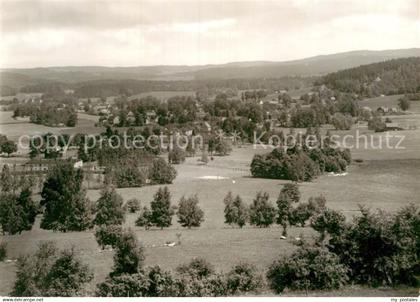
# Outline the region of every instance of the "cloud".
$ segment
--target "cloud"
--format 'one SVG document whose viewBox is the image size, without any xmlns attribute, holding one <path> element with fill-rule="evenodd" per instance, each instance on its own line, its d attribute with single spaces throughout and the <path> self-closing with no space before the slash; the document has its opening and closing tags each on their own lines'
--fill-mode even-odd
<svg viewBox="0 0 420 302">
<path fill-rule="evenodd" d="M 168 64 L 202 64 L 252 60 L 287 60 L 321 54 L 360 49 L 376 49 L 420 47 L 420 2 L 416 0 L 384 1 L 372 0 L 341 0 L 236 1 L 118 1 L 114 0 L 74 1 L 61 0 L 15 1 L 2 0 L 0 9 L 1 27 L 0 60 L 1 66 L 18 67 L 62 65 L 102 65 L 117 66 Z"/>
</svg>

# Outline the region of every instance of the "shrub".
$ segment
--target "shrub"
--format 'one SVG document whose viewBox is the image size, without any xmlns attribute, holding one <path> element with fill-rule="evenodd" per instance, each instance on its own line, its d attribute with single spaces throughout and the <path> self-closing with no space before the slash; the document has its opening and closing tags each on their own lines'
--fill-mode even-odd
<svg viewBox="0 0 420 302">
<path fill-rule="evenodd" d="M 347 130 L 351 129 L 352 123 L 353 125 L 353 120 L 351 116 L 347 116 L 342 114 L 343 113 L 336 112 L 332 118 L 332 123 L 336 130 Z"/>
<path fill-rule="evenodd" d="M 326 290 L 337 289 L 348 281 L 347 273 L 347 269 L 340 261 L 339 257 L 333 253 L 322 247 L 303 245 L 289 257 L 284 257 L 274 262 L 268 269 L 267 276 L 270 288 L 277 293 L 282 293 L 287 288 L 291 290 Z"/>
<path fill-rule="evenodd" d="M 255 292 L 261 289 L 263 282 L 262 276 L 258 274 L 255 266 L 245 263 L 241 263 L 234 266 L 231 270 L 226 276 L 226 282 L 229 295 L 234 295 L 238 294 L 243 293 Z"/>
<path fill-rule="evenodd" d="M 401 110 L 405 111 L 409 109 L 410 107 L 410 102 L 409 97 L 408 99 L 405 95 L 404 97 L 398 99 L 398 105 Z"/>
<path fill-rule="evenodd" d="M 142 297 L 147 296 L 148 289 L 149 285 L 149 281 L 147 277 L 142 273 L 138 273 L 136 274 L 123 274 L 111 277 L 107 277 L 105 281 L 97 285 L 96 295 L 102 297 Z"/>
<path fill-rule="evenodd" d="M 179 164 L 184 162 L 186 157 L 186 152 L 185 150 L 180 148 L 181 147 L 175 147 L 169 151 L 168 155 L 168 159 L 169 163 L 174 164 Z"/>
<path fill-rule="evenodd" d="M 121 225 L 103 225 L 98 227 L 95 233 L 95 237 L 98 243 L 101 247 L 103 249 L 108 245 L 113 247 L 114 249 L 117 245 L 118 241 L 120 238 L 122 234 L 122 229 Z"/>
<path fill-rule="evenodd" d="M 140 210 L 140 201 L 138 199 L 134 198 L 128 200 L 125 206 L 125 209 L 130 213 L 135 213 Z"/>
<path fill-rule="evenodd" d="M 146 270 L 146 275 L 148 278 L 148 283 L 147 296 L 154 297 L 174 297 L 179 296 L 179 292 L 180 290 L 178 285 L 174 277 L 171 273 L 167 271 L 163 271 L 159 266 L 154 266 Z"/>
<path fill-rule="evenodd" d="M 373 130 L 376 132 L 381 132 L 386 131 L 386 123 L 382 121 L 381 117 L 379 116 L 373 116 L 368 122 L 368 128 L 369 130 Z"/>
<path fill-rule="evenodd" d="M 208 297 L 227 296 L 228 294 L 227 288 L 224 276 L 220 274 L 214 274 L 205 278 L 199 279 L 183 276 L 176 281 L 178 296 L 183 297 Z"/>
<path fill-rule="evenodd" d="M 111 173 L 114 182 L 118 188 L 135 187 L 139 187 L 143 186 L 146 182 L 146 177 L 144 171 L 138 167 L 134 165 L 125 164 L 123 167 L 114 167 Z"/>
<path fill-rule="evenodd" d="M 313 216 L 325 210 L 326 208 L 326 200 L 325 196 L 321 195 L 314 197 L 310 197 L 308 201 L 308 207 L 311 213 L 311 216 Z"/>
<path fill-rule="evenodd" d="M 213 274 L 214 274 L 215 271 L 213 265 L 212 265 L 204 259 L 200 258 L 194 258 L 190 263 L 182 265 L 177 268 L 177 272 L 183 275 L 198 279 L 206 278 Z"/>
</svg>

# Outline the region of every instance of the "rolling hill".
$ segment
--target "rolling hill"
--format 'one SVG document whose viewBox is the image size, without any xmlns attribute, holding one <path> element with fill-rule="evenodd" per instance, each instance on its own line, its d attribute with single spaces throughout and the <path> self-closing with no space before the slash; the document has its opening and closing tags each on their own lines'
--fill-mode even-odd
<svg viewBox="0 0 420 302">
<path fill-rule="evenodd" d="M 336 54 L 316 56 L 309 58 L 284 62 L 267 62 L 263 61 L 247 62 L 238 62 L 216 65 L 190 66 L 147 66 L 125 67 L 80 66 L 58 67 L 49 67 L 25 69 L 2 69 L 0 75 L 1 85 L 10 88 L 18 89 L 24 86 L 38 84 L 44 82 L 78 83 L 79 82 L 110 79 L 115 80 L 129 79 L 136 80 L 163 80 L 167 81 L 178 80 L 236 79 L 257 78 L 278 78 L 286 76 L 308 76 L 321 75 L 340 70 L 396 58 L 420 56 L 420 48 L 377 51 L 354 51 Z"/>
</svg>

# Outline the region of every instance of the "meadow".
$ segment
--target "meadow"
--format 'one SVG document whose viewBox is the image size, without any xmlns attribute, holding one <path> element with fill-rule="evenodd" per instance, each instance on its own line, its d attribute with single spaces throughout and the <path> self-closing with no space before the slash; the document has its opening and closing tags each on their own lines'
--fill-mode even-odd
<svg viewBox="0 0 420 302">
<path fill-rule="evenodd" d="M 245 203 L 250 204 L 258 191 L 262 190 L 270 194 L 270 199 L 273 205 L 282 187 L 287 181 L 251 178 L 249 165 L 254 154 L 270 152 L 261 146 L 255 149 L 252 145 L 244 145 L 239 148 L 235 147 L 232 153 L 225 157 L 216 157 L 206 165 L 199 164 L 198 157 L 188 158 L 186 162 L 176 166 L 178 175 L 173 184 L 168 186 L 172 196 L 172 204 L 176 204 L 181 197 L 197 194 L 200 206 L 205 214 L 205 220 L 200 228 L 188 230 L 181 227 L 174 216 L 172 227 L 162 230 L 158 229 L 146 230 L 134 224 L 138 214 L 127 214 L 125 227 L 132 229 L 145 248 L 146 265 L 160 265 L 167 269 L 172 269 L 196 257 L 202 257 L 214 264 L 218 271 L 227 271 L 233 264 L 244 261 L 254 264 L 262 273 L 278 256 L 290 253 L 296 248 L 293 244 L 295 237 L 311 238 L 314 234 L 309 226 L 290 228 L 288 240 L 280 240 L 281 230 L 277 225 L 267 228 L 255 228 L 248 225 L 242 229 L 230 227 L 224 223 L 224 208 L 223 199 L 229 191 L 242 197 Z M 343 212 L 348 219 L 357 214 L 359 205 L 393 212 L 410 203 L 420 204 L 420 189 L 418 180 L 420 168 L 420 129 L 392 132 L 405 137 L 402 150 L 366 148 L 352 150 L 352 157 L 359 160 L 350 165 L 346 174 L 341 176 L 325 174 L 310 182 L 300 183 L 299 187 L 302 194 L 301 200 L 306 201 L 310 196 L 324 195 L 327 200 L 327 206 Z M 95 276 L 88 289 L 94 290 L 96 283 L 103 281 L 112 267 L 113 250 L 100 250 L 95 240 L 93 231 L 60 233 L 39 229 L 40 216 L 33 229 L 20 235 L 3 236 L 3 240 L 8 242 L 9 261 L 0 263 L 0 295 L 7 295 L 11 290 L 15 277 L 15 259 L 19 254 L 34 252 L 39 242 L 50 240 L 55 241 L 60 248 L 74 247 L 79 253 L 81 259 L 91 267 Z M 415 295 L 418 291 L 413 288 L 391 289 L 387 288 L 371 289 L 349 286 L 338 292 L 316 292 L 315 295 L 374 296 L 394 296 Z M 146 187 L 116 189 L 125 201 L 135 197 L 141 201 L 142 206 L 148 205 L 160 186 L 144 186 Z M 355 127 L 349 131 L 334 131 L 337 135 L 355 134 L 356 129 L 373 136 L 374 141 L 384 137 L 386 133 L 373 133 L 364 126 Z M 420 116 L 417 110 L 409 114 L 394 117 L 406 123 L 409 119 L 419 124 Z M 100 190 L 88 190 L 87 195 L 93 202 L 100 196 Z M 181 233 L 181 244 L 173 247 L 164 246 L 166 242 L 177 241 L 177 233 Z"/>
<path fill-rule="evenodd" d="M 162 230 L 155 229 L 146 231 L 134 224 L 137 214 L 127 214 L 125 226 L 133 229 L 145 248 L 147 265 L 159 264 L 169 270 L 196 257 L 203 257 L 215 265 L 218 270 L 226 271 L 230 266 L 241 261 L 253 263 L 262 271 L 280 255 L 290 253 L 295 247 L 292 243 L 296 236 L 309 238 L 314 234 L 309 227 L 295 227 L 290 229 L 288 240 L 280 240 L 281 230 L 276 225 L 266 229 L 247 226 L 243 229 L 232 228 L 224 224 L 223 212 L 224 208 L 223 199 L 229 190 L 239 195 L 249 204 L 259 190 L 268 192 L 274 204 L 281 187 L 287 181 L 250 178 L 249 163 L 254 153 L 267 151 L 260 149 L 255 151 L 251 145 L 236 149 L 229 157 L 217 157 L 206 166 L 198 164 L 197 158 L 189 158 L 186 163 L 177 166 L 178 176 L 172 185 L 168 186 L 172 195 L 172 203 L 176 204 L 183 195 L 197 194 L 200 201 L 200 207 L 205 211 L 205 220 L 200 228 L 188 230 L 181 227 L 174 216 L 172 227 Z M 411 202 L 418 202 L 420 191 L 418 187 L 418 172 L 420 168 L 420 156 L 409 159 L 396 159 L 366 160 L 361 163 L 351 165 L 346 176 L 324 175 L 312 182 L 299 184 L 303 201 L 310 197 L 322 194 L 326 197 L 328 206 L 342 211 L 348 219 L 357 214 L 359 204 L 391 211 L 395 211 Z M 96 276 L 92 285 L 104 279 L 112 266 L 113 251 L 101 251 L 96 242 L 92 231 L 82 232 L 58 233 L 39 229 L 38 223 L 32 231 L 13 236 L 5 236 L 4 240 L 8 242 L 9 255 L 17 255 L 34 251 L 39 241 L 52 240 L 60 247 L 73 247 L 80 253 L 80 257 L 91 266 Z M 126 202 L 130 198 L 138 198 L 143 205 L 148 205 L 159 186 L 147 186 L 140 188 L 117 189 Z M 0 294 L 5 294 L 10 291 L 14 278 L 14 262 L 0 264 Z M 181 244 L 174 247 L 166 247 L 165 242 L 177 240 L 176 233 L 181 233 Z M 100 194 L 100 190 L 89 190 L 88 195 L 91 200 L 97 200 Z M 209 176 L 213 176 L 214 180 L 208 180 Z"/>
<path fill-rule="evenodd" d="M 104 130 L 100 127 L 95 127 L 95 123 L 99 120 L 99 116 L 94 116 L 83 113 L 78 113 L 78 124 L 74 127 L 51 127 L 29 122 L 29 118 L 18 118 L 16 119 L 12 118 L 13 112 L 9 111 L 0 111 L 0 134 L 7 135 L 8 138 L 17 142 L 19 138 L 24 135 L 30 136 L 37 135 L 41 135 L 46 133 L 59 134 L 75 134 L 79 133 L 92 134 L 99 134 Z M 18 151 L 16 155 L 26 154 L 28 150 L 23 150 L 18 146 Z"/>
</svg>

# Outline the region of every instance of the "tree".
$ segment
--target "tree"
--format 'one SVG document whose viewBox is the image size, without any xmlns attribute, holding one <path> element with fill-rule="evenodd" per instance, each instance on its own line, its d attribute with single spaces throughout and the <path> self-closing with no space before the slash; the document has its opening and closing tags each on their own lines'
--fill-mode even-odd
<svg viewBox="0 0 420 302">
<path fill-rule="evenodd" d="M 74 169 L 72 163 L 67 161 L 58 163 L 50 172 L 44 184 L 41 194 L 41 205 L 45 207 L 44 215 L 41 224 L 41 228 L 63 231 L 82 231 L 91 227 L 91 208 L 89 200 L 85 197 L 86 193 L 82 187 L 83 173 L 82 169 Z"/>
<path fill-rule="evenodd" d="M 11 174 L 9 166 L 6 164 L 4 164 L 0 175 L 0 181 L 1 191 L 5 192 L 9 192 L 12 191 L 14 178 Z"/>
<path fill-rule="evenodd" d="M 114 263 L 113 270 L 110 274 L 111 277 L 120 275 L 125 274 L 134 274 L 139 273 L 143 265 L 144 257 L 144 253 L 143 249 L 139 244 L 137 239 L 135 235 L 132 231 L 127 231 L 122 234 L 116 245 L 116 252 L 114 256 Z"/>
<path fill-rule="evenodd" d="M 5 260 L 7 256 L 7 243 L 5 242 L 1 242 L 0 245 L 0 262 Z"/>
<path fill-rule="evenodd" d="M 320 239 L 323 240 L 327 233 L 333 236 L 339 236 L 345 229 L 345 216 L 339 212 L 326 208 L 318 214 L 312 218 L 311 223 L 312 228 L 320 233 Z"/>
<path fill-rule="evenodd" d="M 250 223 L 259 227 L 267 227 L 271 225 L 274 221 L 276 213 L 275 209 L 269 201 L 269 197 L 268 193 L 262 193 L 260 190 L 257 194 L 250 207 L 249 213 L 250 219 Z"/>
<path fill-rule="evenodd" d="M 21 216 L 23 220 L 22 230 L 30 230 L 35 222 L 35 218 L 37 214 L 37 207 L 35 203 L 31 197 L 31 193 L 30 189 L 27 188 L 22 190 L 16 199 L 16 205 L 21 208 L 21 212 L 22 210 Z"/>
<path fill-rule="evenodd" d="M 162 158 L 158 158 L 153 161 L 152 165 L 149 170 L 149 177 L 152 183 L 155 184 L 170 184 L 175 178 L 177 173 L 175 169 Z"/>
<path fill-rule="evenodd" d="M 410 100 L 405 96 L 406 97 L 399 98 L 398 101 L 398 106 L 399 106 L 401 110 L 405 111 L 409 109 L 410 107 Z"/>
<path fill-rule="evenodd" d="M 163 227 L 167 227 L 171 226 L 172 222 L 172 216 L 174 215 L 174 211 L 171 207 L 171 198 L 170 193 L 168 187 L 165 186 L 164 188 L 159 188 L 157 192 L 155 193 L 153 201 L 151 203 L 151 221 L 154 225 L 163 229 Z"/>
<path fill-rule="evenodd" d="M 336 130 L 347 130 L 351 129 L 352 123 L 353 125 L 353 120 L 351 116 L 346 116 L 339 112 L 336 112 L 332 118 L 332 123 Z"/>
<path fill-rule="evenodd" d="M 31 191 L 28 189 L 24 189 L 17 195 L 10 193 L 2 193 L 0 196 L 0 224 L 2 228 L 3 233 L 7 232 L 12 235 L 26 230 L 30 230 L 35 222 L 35 218 L 37 213 L 37 209 L 31 197 Z"/>
<path fill-rule="evenodd" d="M 224 199 L 225 209 L 224 211 L 225 215 L 225 223 L 230 224 L 228 225 L 237 224 L 241 229 L 245 225 L 248 218 L 248 208 L 243 202 L 240 196 L 238 194 L 234 199 L 230 191 Z"/>
<path fill-rule="evenodd" d="M 149 208 L 145 206 L 140 213 L 140 214 L 135 223 L 137 225 L 135 226 L 145 227 L 146 230 L 153 226 L 152 219 L 152 213 L 149 209 Z"/>
<path fill-rule="evenodd" d="M 101 225 L 96 229 L 95 236 L 97 242 L 101 247 L 103 249 L 108 245 L 114 248 L 115 248 L 121 236 L 122 232 L 122 226 L 120 225 Z"/>
<path fill-rule="evenodd" d="M 89 268 L 78 260 L 73 249 L 60 251 L 60 253 L 53 242 L 42 242 L 39 246 L 37 251 L 32 255 L 28 255 L 19 257 L 16 265 L 17 266 L 16 279 L 11 296 L 65 296 L 70 297 L 79 295 L 84 285 L 92 280 L 93 276 Z"/>
<path fill-rule="evenodd" d="M 186 198 L 183 196 L 179 201 L 177 214 L 178 218 L 178 222 L 184 227 L 188 227 L 189 229 L 192 227 L 199 227 L 204 220 L 204 212 L 199 208 L 198 203 L 198 199 L 197 195 Z"/>
<path fill-rule="evenodd" d="M 360 206 L 360 215 L 355 216 L 352 222 L 343 229 L 336 219 L 328 219 L 333 222 L 319 229 L 330 234 L 330 238 L 327 245 L 329 249 L 340 257 L 341 262 L 350 268 L 350 276 L 353 282 L 375 286 L 384 285 L 395 286 L 399 284 L 413 285 L 418 283 L 415 277 L 418 271 L 419 244 L 420 230 L 420 211 L 418 207 L 411 205 L 404 208 L 394 215 L 383 211 L 374 212 Z"/>
<path fill-rule="evenodd" d="M 300 197 L 301 195 L 299 191 L 299 187 L 298 187 L 297 183 L 288 183 L 286 184 L 285 184 L 280 192 L 279 199 L 287 200 L 290 204 L 294 203 L 298 203 L 300 201 Z"/>
<path fill-rule="evenodd" d="M 368 128 L 369 130 L 373 130 L 376 132 L 381 132 L 385 131 L 387 127 L 385 122 L 384 122 L 380 116 L 374 115 L 368 122 Z"/>
<path fill-rule="evenodd" d="M 0 149 L 2 153 L 6 153 L 8 156 L 9 158 L 10 154 L 17 152 L 17 144 L 10 140 L 6 140 L 8 141 L 2 143 L 0 147 Z"/>
<path fill-rule="evenodd" d="M 299 225 L 302 227 L 304 227 L 307 220 L 311 219 L 312 213 L 308 203 L 301 203 L 295 208 L 291 208 L 288 219 L 290 226 Z"/>
<path fill-rule="evenodd" d="M 116 192 L 114 188 L 106 189 L 101 192 L 101 197 L 98 199 L 95 212 L 97 213 L 93 221 L 95 225 L 121 225 L 124 220 L 124 211 L 122 206 L 123 200 L 121 196 Z"/>
<path fill-rule="evenodd" d="M 276 202 L 278 210 L 277 211 L 277 223 L 283 227 L 283 236 L 287 236 L 287 225 L 289 222 L 289 218 L 291 218 L 291 204 L 299 202 L 300 198 L 300 194 L 297 183 L 289 183 L 284 185 L 281 191 Z"/>
<path fill-rule="evenodd" d="M 91 281 L 93 279 L 93 275 L 88 266 L 81 263 L 76 257 L 74 250 L 75 249 L 63 250 L 51 268 L 46 276 L 45 281 L 47 289 L 45 296 L 56 296 L 73 297 L 79 294 L 84 284 Z"/>
</svg>

